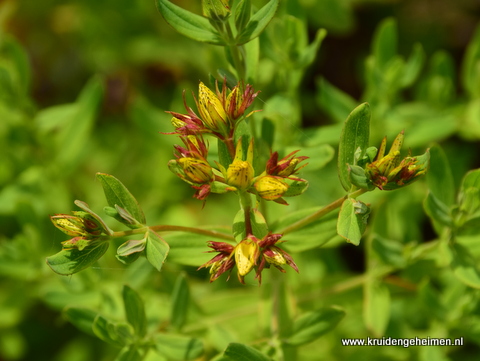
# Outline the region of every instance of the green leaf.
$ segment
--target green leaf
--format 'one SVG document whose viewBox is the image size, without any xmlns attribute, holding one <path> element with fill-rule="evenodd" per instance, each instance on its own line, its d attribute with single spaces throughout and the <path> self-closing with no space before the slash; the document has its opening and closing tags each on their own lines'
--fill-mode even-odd
<svg viewBox="0 0 480 361">
<path fill-rule="evenodd" d="M 327 31 L 324 29 L 319 29 L 316 34 L 313 42 L 309 45 L 304 48 L 301 53 L 297 62 L 299 68 L 304 68 L 312 64 L 317 54 L 321 44 L 323 40 L 327 35 Z"/>
<path fill-rule="evenodd" d="M 109 320 L 101 315 L 97 315 L 93 323 L 92 329 L 95 335 L 102 340 L 116 346 L 122 347 L 133 341 L 133 331 L 130 325 L 125 324 L 121 323 L 115 323 Z"/>
<path fill-rule="evenodd" d="M 143 301 L 135 290 L 128 286 L 124 284 L 123 291 L 123 299 L 125 311 L 126 318 L 129 323 L 133 328 L 136 334 L 142 338 L 146 335 L 147 321 Z"/>
<path fill-rule="evenodd" d="M 133 345 L 131 345 L 123 348 L 120 353 L 116 358 L 115 361 L 141 361 L 144 359 L 144 355 L 141 355 L 139 351 L 137 346 Z"/>
<path fill-rule="evenodd" d="M 158 353 L 170 360 L 180 360 L 178 361 L 194 360 L 201 356 L 204 352 L 203 344 L 200 339 L 177 335 L 169 334 L 163 334 L 157 333 L 154 337 Z"/>
<path fill-rule="evenodd" d="M 324 308 L 303 314 L 294 322 L 292 335 L 284 342 L 294 346 L 299 346 L 313 341 L 334 329 L 337 325 L 345 316 L 345 311 L 339 307 L 331 306 L 333 307 Z"/>
<path fill-rule="evenodd" d="M 320 144 L 315 146 L 307 147 L 302 147 L 300 152 L 297 154 L 300 156 L 306 156 L 310 158 L 305 161 L 305 164 L 309 163 L 305 169 L 309 171 L 318 170 L 322 168 L 328 164 L 334 157 L 335 153 L 335 149 L 331 145 L 327 144 Z M 283 153 L 285 155 L 299 149 L 298 145 L 291 147 L 286 147 Z"/>
<path fill-rule="evenodd" d="M 250 19 L 251 15 L 251 1 L 249 0 L 240 0 L 237 5 L 235 9 L 235 26 L 237 30 L 237 32 L 242 32 Z"/>
<path fill-rule="evenodd" d="M 146 256 L 148 261 L 159 271 L 160 271 L 167 256 L 170 248 L 168 244 L 157 234 L 154 231 L 150 230 L 147 233 L 146 252 Z"/>
<path fill-rule="evenodd" d="M 429 192 L 423 204 L 426 214 L 433 220 L 444 226 L 452 227 L 452 219 L 450 209 L 434 195 L 430 192 Z"/>
<path fill-rule="evenodd" d="M 352 184 L 357 187 L 362 189 L 373 190 L 375 187 L 370 179 L 366 176 L 365 171 L 365 169 L 359 166 L 358 166 L 353 165 L 349 167 L 349 178 Z"/>
<path fill-rule="evenodd" d="M 279 0 L 271 0 L 251 17 L 249 21 L 246 25 L 244 29 L 237 35 L 236 42 L 237 45 L 241 45 L 250 41 L 260 35 L 274 16 L 276 11 L 279 4 Z"/>
<path fill-rule="evenodd" d="M 231 361 L 272 361 L 271 359 L 259 351 L 254 348 L 244 344 L 236 343 L 231 343 L 224 352 L 224 356 L 225 356 Z"/>
<path fill-rule="evenodd" d="M 79 307 L 68 307 L 63 310 L 62 315 L 71 323 L 80 330 L 85 333 L 92 335 L 94 335 L 92 328 L 95 319 L 97 315 L 97 312 L 87 308 Z"/>
<path fill-rule="evenodd" d="M 46 258 L 46 262 L 53 271 L 61 275 L 70 275 L 78 272 L 90 266 L 98 260 L 105 253 L 109 246 L 109 242 L 92 242 L 82 250 L 74 249 L 69 249 L 63 250 L 52 256 Z"/>
<path fill-rule="evenodd" d="M 390 293 L 387 287 L 382 283 L 376 280 L 370 280 L 365 283 L 364 292 L 364 311 L 363 315 L 365 324 L 370 331 L 377 337 L 383 336 L 388 325 L 390 317 Z"/>
<path fill-rule="evenodd" d="M 145 249 L 146 245 L 146 238 L 139 240 L 128 240 L 118 247 L 117 251 L 117 255 L 121 257 L 129 256 L 133 254 L 142 252 Z"/>
<path fill-rule="evenodd" d="M 232 162 L 233 161 L 231 157 L 227 147 L 224 142 L 222 142 L 219 138 L 217 142 L 218 146 L 218 155 L 219 163 L 226 169 L 228 169 L 228 167 Z"/>
<path fill-rule="evenodd" d="M 121 182 L 116 178 L 114 176 L 103 173 L 97 173 L 96 176 L 102 185 L 107 201 L 110 206 L 115 208 L 116 205 L 120 206 L 130 214 L 137 221 L 142 224 L 146 222 L 144 214 L 135 198 Z M 132 228 L 138 228 L 126 221 L 124 224 Z"/>
<path fill-rule="evenodd" d="M 368 216 L 370 211 L 368 207 L 363 203 L 351 198 L 347 198 L 342 204 L 337 223 L 337 233 L 351 243 L 358 246 L 367 225 Z"/>
<path fill-rule="evenodd" d="M 472 38 L 470 41 L 465 54 L 464 59 L 462 66 L 462 83 L 463 87 L 469 94 L 473 98 L 478 98 L 480 95 L 480 31 L 480 25 L 478 25 Z"/>
<path fill-rule="evenodd" d="M 389 62 L 396 56 L 397 52 L 397 26 L 396 22 L 394 18 L 388 18 L 383 20 L 376 30 L 374 36 L 372 44 L 372 51 L 375 58 L 376 65 L 382 70 L 384 70 Z"/>
<path fill-rule="evenodd" d="M 349 176 L 348 166 L 356 164 L 355 155 L 359 147 L 361 151 L 358 159 L 362 158 L 368 146 L 369 138 L 370 111 L 368 103 L 363 103 L 353 110 L 348 117 L 343 127 L 340 139 L 338 157 L 338 167 L 339 177 L 344 190 L 349 191 L 351 187 Z"/>
<path fill-rule="evenodd" d="M 174 289 L 172 293 L 171 312 L 170 323 L 176 330 L 180 330 L 184 324 L 186 320 L 188 310 L 190 303 L 190 293 L 188 285 L 187 280 L 184 274 L 180 274 L 177 278 Z"/>
<path fill-rule="evenodd" d="M 289 188 L 288 189 L 283 195 L 284 197 L 288 197 L 297 196 L 303 194 L 307 189 L 309 185 L 308 181 L 304 180 L 293 180 L 285 177 L 284 182 L 288 184 Z"/>
<path fill-rule="evenodd" d="M 412 85 L 417 78 L 421 71 L 425 60 L 425 53 L 420 43 L 416 43 L 413 48 L 412 54 L 410 56 L 408 60 L 403 68 L 403 72 L 402 77 L 400 81 L 402 87 L 407 87 Z"/>
<path fill-rule="evenodd" d="M 453 263 L 452 261 L 453 272 L 456 277 L 462 282 L 467 285 L 474 288 L 480 289 L 480 271 L 477 266 L 478 262 L 472 255 L 467 248 L 457 243 L 452 246 Z"/>
<path fill-rule="evenodd" d="M 404 248 L 402 243 L 398 241 L 384 238 L 377 234 L 374 234 L 372 242 L 372 249 L 381 261 L 387 265 L 391 265 L 395 267 L 402 268 L 406 266 L 407 261 L 405 257 L 403 252 Z"/>
<path fill-rule="evenodd" d="M 156 0 L 157 8 L 167 22 L 177 31 L 183 35 L 197 41 L 218 45 L 226 45 L 215 29 L 210 23 L 207 18 L 197 15 L 175 5 L 169 1 L 165 0 Z"/>
<path fill-rule="evenodd" d="M 246 238 L 245 225 L 245 213 L 243 209 L 240 209 L 237 213 L 234 219 L 232 227 L 232 232 L 236 242 L 239 242 Z"/>
<path fill-rule="evenodd" d="M 316 100 L 320 107 L 336 122 L 342 122 L 346 119 L 353 108 L 355 107 L 356 103 L 355 99 L 348 94 L 337 88 L 326 80 L 326 79 L 322 77 L 316 82 L 318 90 L 316 96 Z"/>
<path fill-rule="evenodd" d="M 453 176 L 449 162 L 442 148 L 438 144 L 434 144 L 430 149 L 430 164 L 427 176 L 427 183 L 431 193 L 433 194 L 438 201 L 448 207 L 453 206 L 455 195 L 455 188 Z"/>
</svg>

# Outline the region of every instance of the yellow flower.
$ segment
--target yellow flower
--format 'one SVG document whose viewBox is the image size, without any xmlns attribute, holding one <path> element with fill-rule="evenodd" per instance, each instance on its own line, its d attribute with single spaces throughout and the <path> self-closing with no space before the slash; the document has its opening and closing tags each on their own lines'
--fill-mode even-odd
<svg viewBox="0 0 480 361">
<path fill-rule="evenodd" d="M 256 264 L 257 259 L 259 255 L 259 248 L 258 244 L 255 239 L 245 239 L 240 242 L 235 248 L 235 262 L 237 266 L 238 271 L 238 275 L 240 282 L 244 283 L 242 278 L 249 273 L 253 269 Z"/>
</svg>

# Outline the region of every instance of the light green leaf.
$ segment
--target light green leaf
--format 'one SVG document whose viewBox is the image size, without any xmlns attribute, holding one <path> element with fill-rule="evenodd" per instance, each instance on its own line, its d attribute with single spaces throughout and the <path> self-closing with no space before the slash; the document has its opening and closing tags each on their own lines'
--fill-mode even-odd
<svg viewBox="0 0 480 361">
<path fill-rule="evenodd" d="M 123 291 L 123 295 L 124 307 L 127 320 L 134 330 L 135 334 L 143 338 L 146 333 L 147 321 L 143 301 L 135 290 L 128 286 L 124 284 Z"/>
<path fill-rule="evenodd" d="M 324 29 L 319 29 L 316 34 L 313 42 L 304 48 L 300 54 L 298 61 L 297 62 L 299 68 L 304 68 L 312 64 L 317 54 L 321 44 L 323 40 L 327 35 L 327 31 Z"/>
<path fill-rule="evenodd" d="M 369 212 L 369 208 L 364 203 L 348 197 L 342 204 L 337 223 L 337 233 L 351 243 L 358 246 L 362 236 L 366 228 Z"/>
<path fill-rule="evenodd" d="M 333 158 L 335 153 L 335 149 L 331 145 L 327 144 L 320 144 L 315 146 L 307 147 L 301 147 L 301 151 L 296 155 L 301 156 L 305 156 L 310 157 L 301 164 L 308 164 L 305 169 L 309 171 L 319 170 L 328 164 Z M 285 148 L 283 154 L 288 154 L 300 148 L 299 146 L 291 146 Z"/>
<path fill-rule="evenodd" d="M 106 224 L 100 216 L 99 216 L 90 209 L 87 203 L 84 202 L 79 200 L 75 200 L 74 203 L 76 205 L 83 210 L 87 212 L 95 218 L 102 226 L 102 227 L 106 234 L 111 235 L 113 234 L 113 232 Z"/>
<path fill-rule="evenodd" d="M 316 82 L 318 90 L 316 96 L 316 100 L 320 107 L 336 122 L 343 122 L 348 116 L 351 111 L 356 105 L 356 101 L 349 95 L 328 82 L 325 78 L 322 77 Z"/>
<path fill-rule="evenodd" d="M 103 173 L 97 173 L 96 176 L 102 185 L 108 204 L 112 207 L 119 206 L 128 212 L 137 221 L 142 224 L 146 222 L 144 214 L 135 198 L 121 182 L 116 178 L 114 176 Z M 133 225 L 126 221 L 123 223 L 131 228 L 138 228 L 137 225 Z"/>
<path fill-rule="evenodd" d="M 144 358 L 144 356 L 140 354 L 139 350 L 138 350 L 137 346 L 134 345 L 130 345 L 123 348 L 120 353 L 116 358 L 115 361 L 142 361 Z"/>
<path fill-rule="evenodd" d="M 81 251 L 75 248 L 63 250 L 52 256 L 46 258 L 46 262 L 53 271 L 61 275 L 70 275 L 78 272 L 90 266 L 98 260 L 105 253 L 109 246 L 109 242 L 91 242 L 91 244 L 86 247 Z"/>
<path fill-rule="evenodd" d="M 226 45 L 216 30 L 210 23 L 207 18 L 192 13 L 174 4 L 167 0 L 156 0 L 157 8 L 167 22 L 178 32 L 194 40 L 217 45 Z"/>
<path fill-rule="evenodd" d="M 389 322 L 390 316 L 390 293 L 388 289 L 384 284 L 372 279 L 365 283 L 364 290 L 364 311 L 363 315 L 365 324 L 370 331 L 377 337 L 382 337 L 384 334 Z"/>
<path fill-rule="evenodd" d="M 97 315 L 97 312 L 87 308 L 77 307 L 68 307 L 63 310 L 62 315 L 71 323 L 80 330 L 85 333 L 92 335 L 94 335 L 92 328 L 95 319 Z"/>
<path fill-rule="evenodd" d="M 128 240 L 118 247 L 117 252 L 117 256 L 122 257 L 124 257 L 129 256 L 133 254 L 142 252 L 145 249 L 146 245 L 146 238 L 139 240 Z"/>
<path fill-rule="evenodd" d="M 478 262 L 472 255 L 467 248 L 457 243 L 452 246 L 453 263 L 452 261 L 453 272 L 456 277 L 462 282 L 467 285 L 474 288 L 480 289 L 480 271 L 477 266 Z"/>
<path fill-rule="evenodd" d="M 473 36 L 468 45 L 462 66 L 462 83 L 463 87 L 469 94 L 473 98 L 478 98 L 480 95 L 480 25 L 478 25 Z"/>
<path fill-rule="evenodd" d="M 372 44 L 372 52 L 375 58 L 375 62 L 379 69 L 384 70 L 389 62 L 396 56 L 397 52 L 397 26 L 396 22 L 394 18 L 387 18 L 380 23 L 375 32 Z"/>
<path fill-rule="evenodd" d="M 200 339 L 171 334 L 164 334 L 158 333 L 154 337 L 158 353 L 170 360 L 176 360 L 180 361 L 195 360 L 203 354 L 204 350 L 202 341 Z"/>
<path fill-rule="evenodd" d="M 449 162 L 442 148 L 438 144 L 434 144 L 430 149 L 430 164 L 427 176 L 427 183 L 431 193 L 442 203 L 449 208 L 454 203 L 455 193 L 455 188 L 453 176 Z"/>
<path fill-rule="evenodd" d="M 423 203 L 424 209 L 427 215 L 433 220 L 444 226 L 452 227 L 452 219 L 450 209 L 442 202 L 435 196 L 430 191 Z"/>
<path fill-rule="evenodd" d="M 101 315 L 97 315 L 93 323 L 92 329 L 95 335 L 102 340 L 118 347 L 125 346 L 129 341 L 133 341 L 133 331 L 129 325 L 120 323 L 115 323 L 109 320 Z"/>
<path fill-rule="evenodd" d="M 284 197 L 288 197 L 297 196 L 303 194 L 307 189 L 309 185 L 308 181 L 304 180 L 293 180 L 285 177 L 284 182 L 288 184 L 288 189 L 283 195 Z"/>
<path fill-rule="evenodd" d="M 403 72 L 402 77 L 400 82 L 402 87 L 407 87 L 412 85 L 419 75 L 425 60 L 425 53 L 420 43 L 416 43 L 413 48 L 412 54 L 410 56 L 408 60 L 403 68 Z"/>
<path fill-rule="evenodd" d="M 146 257 L 149 262 L 159 271 L 160 271 L 167 256 L 169 252 L 169 245 L 157 234 L 154 231 L 150 230 L 148 232 L 146 246 Z"/>
<path fill-rule="evenodd" d="M 260 35 L 274 16 L 278 6 L 279 2 L 278 0 L 271 0 L 251 17 L 249 21 L 246 25 L 242 32 L 237 35 L 236 42 L 237 45 L 241 45 L 250 41 Z"/>
<path fill-rule="evenodd" d="M 299 346 L 313 341 L 334 329 L 343 318 L 345 315 L 345 311 L 339 307 L 331 306 L 333 307 L 324 308 L 303 314 L 294 322 L 292 335 L 284 342 L 294 346 Z"/>
<path fill-rule="evenodd" d="M 228 360 L 233 361 L 272 361 L 271 359 L 259 351 L 254 348 L 244 344 L 236 343 L 231 343 L 227 348 L 224 353 Z"/>
<path fill-rule="evenodd" d="M 245 223 L 245 213 L 243 209 L 240 209 L 237 213 L 234 219 L 232 227 L 232 232 L 235 239 L 235 241 L 239 242 L 246 238 Z"/>
<path fill-rule="evenodd" d="M 369 137 L 370 111 L 369 106 L 366 102 L 357 107 L 351 112 L 346 121 L 342 130 L 339 147 L 338 160 L 338 167 L 339 177 L 342 185 L 346 191 L 349 191 L 351 187 L 348 168 L 349 165 L 355 165 L 355 154 L 358 148 L 362 149 L 358 159 L 362 159 L 363 155 L 368 147 Z"/>
<path fill-rule="evenodd" d="M 172 295 L 170 324 L 177 330 L 180 330 L 184 324 L 186 320 L 188 310 L 190 303 L 190 293 L 188 285 L 187 280 L 184 274 L 180 274 L 177 278 Z"/>
<path fill-rule="evenodd" d="M 249 0 L 240 0 L 237 5 L 235 9 L 235 26 L 237 30 L 237 32 L 239 32 L 243 31 L 251 16 L 251 1 Z"/>
</svg>

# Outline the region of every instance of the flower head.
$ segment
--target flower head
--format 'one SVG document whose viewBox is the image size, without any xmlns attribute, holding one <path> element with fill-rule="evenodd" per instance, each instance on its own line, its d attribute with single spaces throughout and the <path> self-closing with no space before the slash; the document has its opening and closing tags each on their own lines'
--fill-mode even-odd
<svg viewBox="0 0 480 361">
<path fill-rule="evenodd" d="M 235 265 L 237 265 L 237 275 L 240 282 L 244 284 L 244 277 L 256 268 L 256 277 L 261 284 L 261 273 L 263 269 L 268 268 L 273 265 L 282 272 L 285 272 L 282 265 L 288 265 L 298 272 L 298 268 L 290 255 L 275 244 L 279 242 L 282 235 L 269 233 L 264 238 L 260 239 L 252 235 L 249 235 L 235 246 L 224 242 L 209 242 L 208 246 L 214 250 L 210 251 L 219 253 L 199 268 L 210 267 L 210 282 L 214 281 L 223 273 L 227 271 L 231 272 Z"/>
<path fill-rule="evenodd" d="M 251 185 L 254 175 L 254 170 L 252 165 L 253 161 L 253 138 L 250 142 L 248 147 L 246 160 L 243 160 L 243 150 L 242 139 L 239 139 L 237 145 L 235 154 L 235 158 L 228 168 L 226 172 L 226 183 L 231 186 L 238 188 L 236 189 L 244 190 L 248 189 Z"/>
<path fill-rule="evenodd" d="M 418 179 L 425 174 L 429 165 L 429 151 L 420 156 L 408 156 L 402 159 L 400 155 L 400 149 L 403 143 L 404 135 L 404 131 L 398 134 L 393 143 L 388 154 L 385 155 L 386 145 L 386 137 L 383 139 L 374 161 L 366 165 L 365 170 L 365 174 L 375 186 L 382 190 L 393 190 L 407 185 Z"/>
</svg>

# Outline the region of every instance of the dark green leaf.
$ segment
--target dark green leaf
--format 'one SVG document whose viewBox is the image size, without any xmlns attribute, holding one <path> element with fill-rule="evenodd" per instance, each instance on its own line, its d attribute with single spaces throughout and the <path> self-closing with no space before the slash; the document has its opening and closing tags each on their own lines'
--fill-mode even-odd
<svg viewBox="0 0 480 361">
<path fill-rule="evenodd" d="M 137 335 L 143 338 L 146 333 L 147 321 L 143 301 L 135 290 L 128 286 L 124 284 L 123 291 L 123 298 L 126 317 L 127 320 L 133 328 Z"/>
<path fill-rule="evenodd" d="M 223 45 L 225 44 L 216 30 L 210 23 L 207 18 L 197 15 L 175 5 L 167 0 L 156 0 L 157 7 L 159 11 L 168 23 L 178 32 L 194 40 L 217 45 Z"/>
<path fill-rule="evenodd" d="M 184 274 L 180 274 L 177 278 L 173 292 L 172 291 L 171 314 L 170 323 L 175 329 L 180 330 L 184 324 L 186 320 L 188 310 L 190 303 L 190 293 L 188 285 L 187 280 Z"/>
<path fill-rule="evenodd" d="M 251 17 L 249 21 L 246 25 L 242 32 L 237 35 L 236 42 L 237 45 L 241 45 L 248 42 L 257 37 L 262 33 L 265 28 L 274 16 L 278 6 L 279 2 L 278 0 L 271 0 Z"/>
<path fill-rule="evenodd" d="M 381 260 L 385 264 L 400 268 L 405 267 L 407 261 L 406 260 L 403 252 L 404 248 L 402 243 L 398 241 L 394 240 L 387 239 L 375 234 L 372 241 L 372 249 L 375 253 Z"/>
<path fill-rule="evenodd" d="M 308 312 L 302 315 L 295 321 L 293 326 L 294 328 L 292 334 L 285 342 L 291 345 L 298 346 L 311 342 L 334 329 L 343 318 L 345 315 L 345 311 L 339 307 L 331 306 L 333 307 L 323 308 L 316 311 Z"/>
<path fill-rule="evenodd" d="M 148 232 L 146 246 L 146 256 L 148 261 L 159 271 L 160 271 L 167 256 L 170 248 L 168 244 L 157 234 L 153 231 L 149 230 Z"/>
<path fill-rule="evenodd" d="M 71 323 L 80 330 L 85 333 L 92 335 L 94 335 L 92 328 L 95 319 L 98 313 L 90 309 L 79 307 L 67 307 L 63 312 L 63 316 Z"/>
<path fill-rule="evenodd" d="M 169 334 L 159 334 L 161 333 L 155 335 L 155 342 L 158 353 L 170 360 L 180 360 L 178 361 L 194 360 L 201 356 L 204 351 L 203 344 L 200 339 L 177 335 Z"/>
<path fill-rule="evenodd" d="M 368 207 L 363 203 L 354 199 L 348 198 L 343 203 L 338 217 L 337 228 L 337 233 L 351 243 L 355 245 L 359 245 L 362 236 L 366 228 L 369 212 Z"/>
<path fill-rule="evenodd" d="M 219 140 L 217 141 L 218 147 L 218 155 L 219 163 L 226 169 L 228 169 L 228 166 L 232 163 L 232 159 L 229 152 L 227 147 L 224 142 L 223 142 Z"/>
<path fill-rule="evenodd" d="M 237 30 L 237 32 L 242 32 L 250 19 L 251 15 L 251 1 L 249 0 L 240 0 L 237 5 L 235 9 L 235 26 Z"/>
<path fill-rule="evenodd" d="M 283 195 L 285 197 L 289 197 L 301 195 L 303 193 L 307 190 L 309 184 L 308 181 L 304 180 L 294 180 L 286 178 L 283 180 L 288 184 L 289 188 L 288 189 Z"/>
<path fill-rule="evenodd" d="M 103 173 L 97 173 L 96 177 L 101 183 L 108 203 L 111 207 L 115 207 L 117 205 L 121 207 L 125 210 L 136 220 L 141 224 L 145 224 L 145 217 L 137 201 L 124 185 L 116 178 L 114 176 Z M 124 223 L 131 228 L 137 228 L 137 225 L 133 226 L 128 222 Z"/>
<path fill-rule="evenodd" d="M 46 258 L 47 263 L 53 271 L 61 275 L 70 275 L 78 272 L 90 266 L 98 260 L 105 253 L 109 246 L 109 242 L 93 242 L 81 251 L 75 248 L 63 250 L 52 256 Z"/>
<path fill-rule="evenodd" d="M 340 139 L 338 158 L 338 167 L 339 177 L 342 185 L 346 191 L 350 191 L 351 185 L 348 169 L 349 165 L 356 165 L 355 157 L 358 147 L 361 150 L 358 159 L 362 158 L 368 146 L 369 138 L 370 111 L 368 103 L 363 103 L 353 110 L 348 117 L 344 125 Z"/>
<path fill-rule="evenodd" d="M 271 359 L 259 351 L 254 348 L 244 344 L 236 343 L 231 343 L 224 352 L 224 356 L 225 356 L 231 361 L 272 361 Z"/>
</svg>

